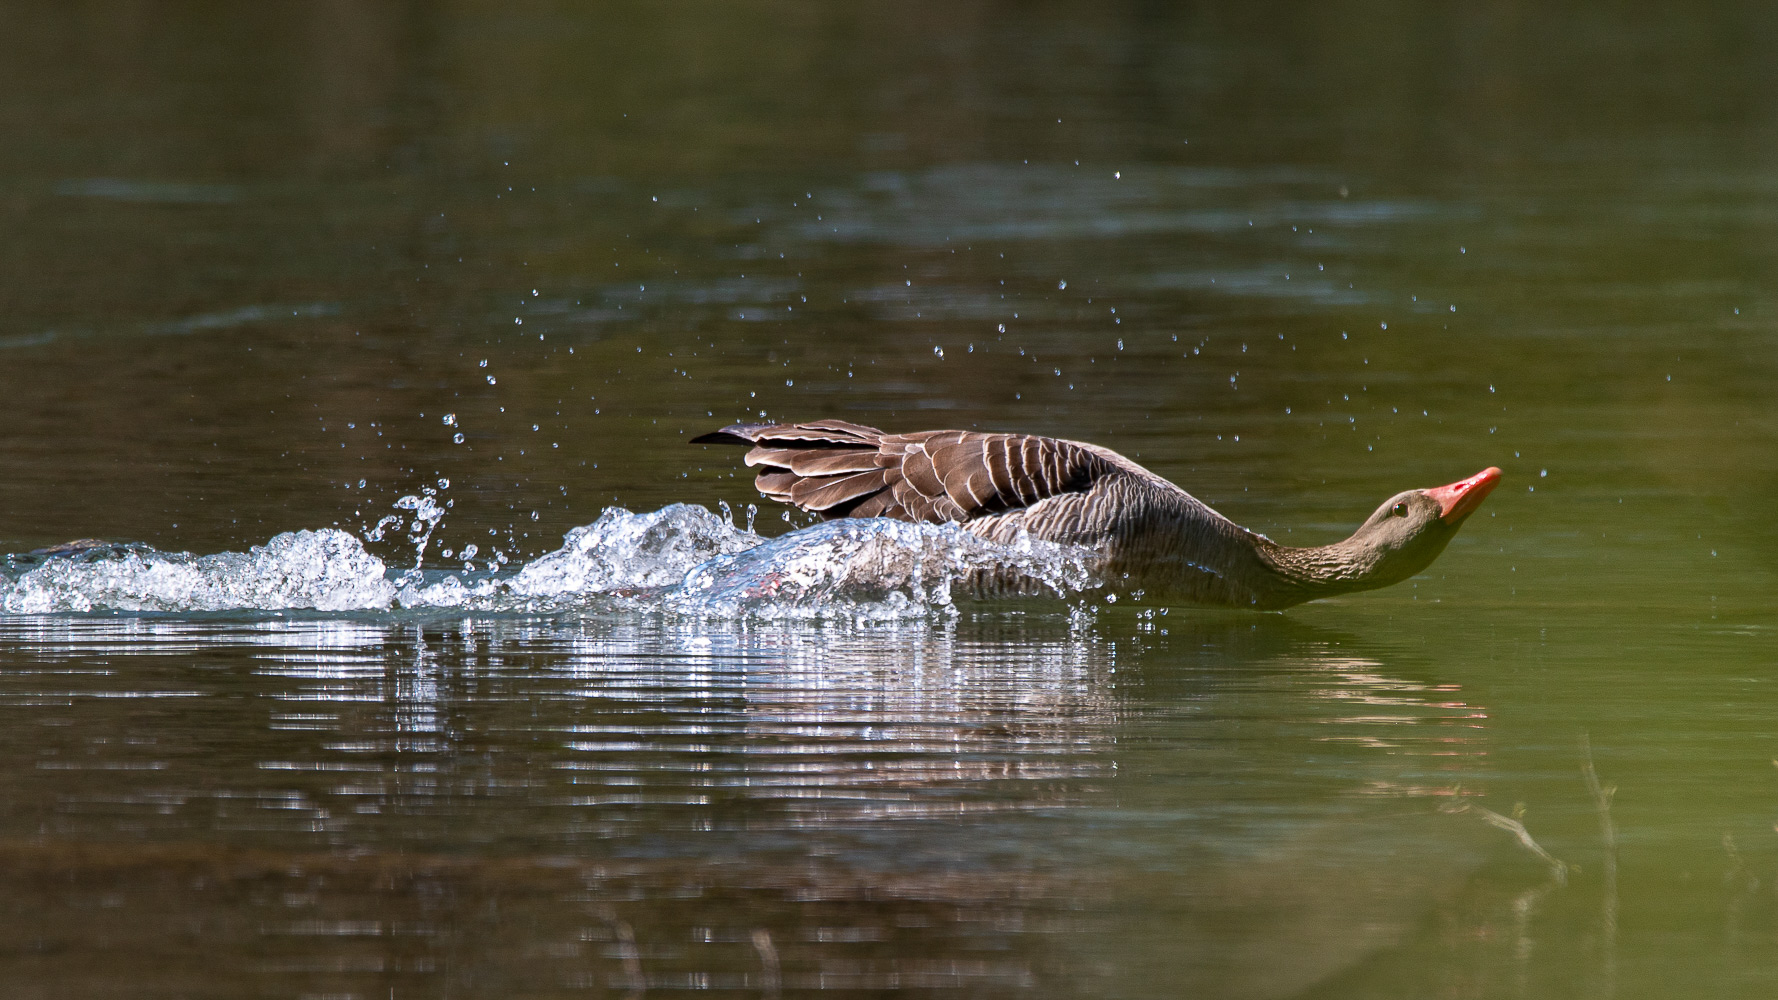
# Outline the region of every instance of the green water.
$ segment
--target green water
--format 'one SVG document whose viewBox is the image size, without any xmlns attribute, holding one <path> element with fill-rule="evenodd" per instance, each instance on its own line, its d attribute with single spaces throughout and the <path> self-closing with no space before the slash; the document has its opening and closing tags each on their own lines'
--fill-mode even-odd
<svg viewBox="0 0 1778 1000">
<path fill-rule="evenodd" d="M 756 501 L 736 453 L 682 442 L 732 419 L 844 417 L 895 429 L 978 427 L 1055 434 L 1118 448 L 1252 528 L 1298 544 L 1339 538 L 1388 495 L 1502 466 L 1506 480 L 1426 575 L 1395 588 L 1258 616 L 1118 606 L 1085 623 L 1045 604 L 967 607 L 958 619 L 872 629 L 637 619 L 233 616 L 0 618 L 0 974 L 12 996 L 621 996 L 671 991 L 1274 997 L 1770 996 L 1778 973 L 1778 415 L 1778 116 L 1771 59 L 1778 15 L 1760 5 L 1335 5 L 925 5 L 334 6 L 268 11 L 162 5 L 0 8 L 0 551 L 93 536 L 198 552 L 243 549 L 287 529 L 373 525 L 396 498 L 447 477 L 453 507 L 431 544 L 535 557 L 606 507 Z M 1479 814 L 1516 815 L 1566 877 Z"/>
</svg>

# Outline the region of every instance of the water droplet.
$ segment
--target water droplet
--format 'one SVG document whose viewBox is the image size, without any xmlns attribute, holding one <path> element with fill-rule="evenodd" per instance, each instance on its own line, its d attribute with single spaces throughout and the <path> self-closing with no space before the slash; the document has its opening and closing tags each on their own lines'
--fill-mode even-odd
<svg viewBox="0 0 1778 1000">
<path fill-rule="evenodd" d="M 488 359 L 482 359 L 479 363 L 479 367 L 486 368 L 488 365 Z"/>
<path fill-rule="evenodd" d="M 942 360 L 945 355 L 942 346 L 935 346 L 933 348 L 933 352 L 936 357 Z"/>
<path fill-rule="evenodd" d="M 497 384 L 495 376 L 491 375 L 487 375 L 486 380 L 487 384 L 492 385 Z"/>
<path fill-rule="evenodd" d="M 522 325 L 522 318 L 516 317 L 514 318 L 515 325 Z"/>
<path fill-rule="evenodd" d="M 459 431 L 458 433 L 454 434 L 452 439 L 454 444 L 462 444 L 465 440 L 465 435 Z"/>
<path fill-rule="evenodd" d="M 1058 281 L 1058 290 L 1066 289 L 1068 283 L 1064 280 Z"/>
<path fill-rule="evenodd" d="M 448 413 L 442 417 L 443 424 L 447 426 L 455 426 L 457 422 L 457 418 L 455 413 Z"/>
</svg>

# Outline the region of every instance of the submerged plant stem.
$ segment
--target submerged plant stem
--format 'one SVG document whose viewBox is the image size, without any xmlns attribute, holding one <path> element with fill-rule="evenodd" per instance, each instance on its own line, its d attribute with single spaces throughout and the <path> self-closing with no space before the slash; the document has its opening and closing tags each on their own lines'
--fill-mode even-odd
<svg viewBox="0 0 1778 1000">
<path fill-rule="evenodd" d="M 1615 980 L 1615 942 L 1618 924 L 1617 859 L 1617 841 L 1610 809 L 1616 787 L 1602 785 L 1595 769 L 1589 737 L 1583 733 L 1581 740 L 1583 755 L 1581 770 L 1597 813 L 1604 852 L 1602 867 L 1602 898 L 1601 929 L 1604 953 L 1603 962 L 1608 994 L 1612 991 Z"/>
</svg>

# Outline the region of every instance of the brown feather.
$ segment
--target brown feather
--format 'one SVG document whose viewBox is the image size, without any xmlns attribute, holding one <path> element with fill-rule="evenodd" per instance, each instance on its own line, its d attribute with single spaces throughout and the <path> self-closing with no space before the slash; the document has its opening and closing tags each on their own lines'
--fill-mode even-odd
<svg viewBox="0 0 1778 1000">
<path fill-rule="evenodd" d="M 927 522 L 967 521 L 1040 504 L 1050 498 L 1087 489 L 1113 470 L 1100 456 L 1078 444 L 1040 437 L 945 430 L 888 435 L 875 428 L 838 420 L 823 420 L 803 424 L 735 425 L 708 436 L 714 443 L 751 442 L 754 446 L 745 456 L 746 465 L 764 468 L 755 481 L 761 492 L 828 517 L 888 517 Z"/>
<path fill-rule="evenodd" d="M 853 472 L 880 471 L 876 450 L 814 450 L 791 453 L 788 465 L 791 471 L 804 476 L 822 476 Z"/>
<path fill-rule="evenodd" d="M 984 452 L 986 464 L 994 493 L 1005 501 L 1016 501 L 1021 499 L 1012 476 L 1008 448 L 1008 439 L 1001 435 L 996 435 L 984 440 Z"/>
<path fill-rule="evenodd" d="M 1049 496 L 1066 491 L 1070 477 L 1067 458 L 1054 440 L 1040 439 L 1038 443 L 1040 460 L 1039 467 L 1042 471 L 1038 481 L 1040 495 Z"/>
<path fill-rule="evenodd" d="M 934 521 L 943 520 L 934 516 L 933 499 L 923 495 L 904 478 L 891 484 L 890 492 L 895 503 L 904 509 L 908 520 L 917 521 Z"/>
<path fill-rule="evenodd" d="M 1019 437 L 1008 441 L 1008 461 L 1015 493 L 1023 503 L 1030 503 L 1040 495 L 1032 472 L 1035 456 L 1035 443 L 1031 437 Z"/>
<path fill-rule="evenodd" d="M 901 471 L 910 489 L 925 498 L 935 498 L 945 493 L 942 479 L 935 469 L 932 457 L 923 447 L 917 445 L 910 448 L 903 458 L 901 465 Z"/>
<path fill-rule="evenodd" d="M 757 443 L 792 443 L 816 446 L 831 446 L 854 447 L 873 444 L 882 437 L 882 432 L 866 427 L 841 421 L 820 421 L 807 424 L 777 425 L 757 429 L 749 439 Z"/>
<path fill-rule="evenodd" d="M 850 511 L 849 516 L 862 518 L 875 517 L 904 517 L 906 512 L 895 501 L 891 491 L 884 489 L 865 499 Z"/>
<path fill-rule="evenodd" d="M 835 419 L 825 419 L 795 426 L 803 428 L 831 432 L 834 437 L 843 437 L 863 443 L 874 444 L 884 436 L 882 431 L 872 427 Z"/>
<path fill-rule="evenodd" d="M 801 479 L 793 473 L 785 472 L 778 473 L 762 473 L 757 476 L 755 481 L 756 489 L 763 493 L 779 498 L 788 498 L 794 485 Z"/>
<path fill-rule="evenodd" d="M 909 520 L 933 523 L 942 523 L 967 520 L 967 513 L 941 491 L 937 496 L 928 497 L 915 490 L 904 479 L 892 493 L 895 499 L 905 510 Z"/>
<path fill-rule="evenodd" d="M 881 469 L 852 475 L 804 479 L 795 485 L 790 492 L 791 501 L 802 508 L 813 511 L 824 511 L 877 492 L 884 486 L 885 477 Z"/>
<path fill-rule="evenodd" d="M 800 453 L 798 449 L 776 448 L 760 445 L 750 450 L 744 457 L 744 464 L 749 467 L 761 465 L 789 469 L 793 458 Z"/>
<path fill-rule="evenodd" d="M 991 477 L 984 462 L 983 440 L 978 439 L 949 442 L 939 447 L 932 456 L 933 465 L 942 478 L 946 494 L 959 508 L 970 514 L 987 511 L 993 507 L 1004 505 L 992 503 L 997 498 L 992 486 Z"/>
</svg>

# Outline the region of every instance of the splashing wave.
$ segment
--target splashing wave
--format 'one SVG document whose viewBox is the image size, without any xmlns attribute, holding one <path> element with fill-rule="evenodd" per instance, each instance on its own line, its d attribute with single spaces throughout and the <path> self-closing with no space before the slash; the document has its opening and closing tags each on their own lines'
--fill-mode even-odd
<svg viewBox="0 0 1778 1000">
<path fill-rule="evenodd" d="M 637 611 L 708 617 L 895 619 L 950 613 L 956 596 L 1038 593 L 1059 596 L 1095 585 L 1087 552 L 1029 539 L 1010 546 L 988 542 L 958 528 L 877 520 L 834 520 L 768 540 L 695 505 L 675 504 L 645 515 L 610 507 L 595 523 L 569 531 L 561 548 L 538 558 L 508 577 L 391 570 L 353 535 L 334 529 L 283 533 L 245 553 L 165 553 L 140 544 L 103 546 L 64 557 L 12 556 L 0 567 L 0 611 L 17 614 L 104 611 L 214 612 L 218 611 L 456 609 L 486 612 Z"/>
<path fill-rule="evenodd" d="M 365 550 L 359 539 L 337 529 L 283 533 L 246 553 L 228 552 L 205 556 L 160 552 L 146 545 L 106 546 L 66 558 L 48 559 L 9 582 L 0 581 L 0 608 L 9 613 L 81 612 L 100 610 L 204 612 L 208 611 L 302 609 L 340 611 L 389 607 L 396 587 L 387 579 L 383 562 Z"/>
</svg>

